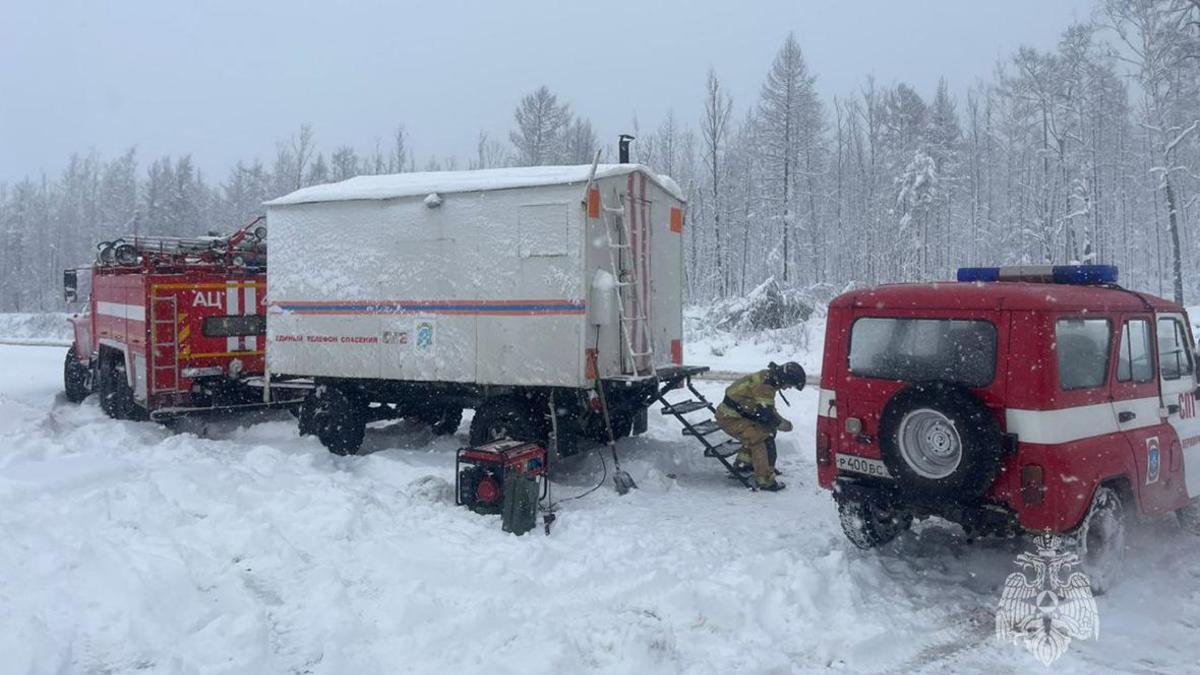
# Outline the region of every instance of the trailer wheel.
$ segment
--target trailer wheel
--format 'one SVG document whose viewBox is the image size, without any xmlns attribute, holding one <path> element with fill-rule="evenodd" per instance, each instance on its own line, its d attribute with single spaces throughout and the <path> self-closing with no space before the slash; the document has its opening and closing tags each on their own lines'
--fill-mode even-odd
<svg viewBox="0 0 1200 675">
<path fill-rule="evenodd" d="M 364 406 L 356 396 L 338 387 L 322 385 L 310 392 L 302 407 L 308 410 L 308 424 L 301 416 L 301 431 L 308 430 L 315 434 L 325 447 L 331 452 L 338 455 L 352 455 L 357 453 L 361 447 L 365 435 L 366 419 L 364 413 Z"/>
<path fill-rule="evenodd" d="M 463 415 L 463 408 L 452 406 L 422 413 L 418 418 L 423 422 L 429 425 L 435 435 L 450 435 L 455 433 L 461 424 Z"/>
<path fill-rule="evenodd" d="M 521 400 L 514 398 L 495 398 L 487 401 L 477 409 L 470 428 L 470 441 L 472 446 L 478 446 L 496 440 L 508 439 L 544 443 L 546 435 L 539 424 L 540 418 Z"/>
<path fill-rule="evenodd" d="M 74 345 L 72 345 L 67 352 L 64 365 L 64 386 L 66 399 L 73 403 L 82 402 L 91 392 L 91 385 L 89 381 L 91 376 L 91 369 L 78 361 Z"/>
</svg>

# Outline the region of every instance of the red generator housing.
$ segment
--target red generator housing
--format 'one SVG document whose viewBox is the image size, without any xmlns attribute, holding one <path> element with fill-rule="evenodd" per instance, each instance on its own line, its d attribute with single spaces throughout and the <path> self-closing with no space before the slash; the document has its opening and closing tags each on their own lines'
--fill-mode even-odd
<svg viewBox="0 0 1200 675">
<path fill-rule="evenodd" d="M 534 477 L 541 482 L 543 498 L 547 489 L 546 450 L 536 443 L 511 440 L 498 440 L 476 447 L 460 448 L 456 458 L 456 504 L 465 506 L 479 513 L 499 513 L 504 500 L 503 489 L 506 477 L 512 473 Z"/>
<path fill-rule="evenodd" d="M 229 236 L 192 239 L 133 237 L 100 244 L 97 261 L 91 268 L 91 291 L 85 311 L 72 317 L 75 338 L 66 358 L 64 377 L 68 400 L 79 401 L 92 392 L 99 393 L 102 409 L 113 418 L 158 419 L 199 411 L 287 404 L 299 401 L 264 400 L 266 254 L 264 229 L 255 222 Z M 64 277 L 68 301 L 76 289 L 78 272 L 70 269 Z M 296 390 L 283 390 L 294 397 Z"/>
</svg>

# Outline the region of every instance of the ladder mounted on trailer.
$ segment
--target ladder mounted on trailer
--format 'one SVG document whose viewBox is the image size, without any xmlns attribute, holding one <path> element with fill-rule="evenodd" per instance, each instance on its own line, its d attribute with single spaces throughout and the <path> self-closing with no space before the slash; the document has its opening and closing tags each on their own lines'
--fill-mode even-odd
<svg viewBox="0 0 1200 675">
<path fill-rule="evenodd" d="M 735 439 L 714 442 L 710 436 L 721 431 L 715 419 L 716 407 L 693 386 L 692 378 L 710 370 L 704 366 L 672 366 L 658 369 L 659 386 L 657 390 L 656 400 L 662 404 L 662 414 L 675 417 L 683 426 L 682 435 L 695 437 L 704 447 L 704 456 L 717 459 L 730 474 L 750 490 L 756 489 L 750 477 L 737 471 L 729 459 L 738 453 L 743 445 Z M 678 402 L 671 402 L 666 399 L 666 393 L 685 386 L 694 398 Z M 687 415 L 707 411 L 709 419 L 694 421 Z"/>
<path fill-rule="evenodd" d="M 623 201 L 621 206 L 611 206 L 604 202 L 601 194 L 601 210 L 610 258 L 610 269 L 614 278 L 618 301 L 618 315 L 623 345 L 622 356 L 622 371 L 636 376 L 648 377 L 652 375 L 653 346 L 648 324 L 648 309 L 643 301 L 646 296 L 643 289 L 643 281 L 637 273 L 633 253 L 632 239 Z"/>
</svg>

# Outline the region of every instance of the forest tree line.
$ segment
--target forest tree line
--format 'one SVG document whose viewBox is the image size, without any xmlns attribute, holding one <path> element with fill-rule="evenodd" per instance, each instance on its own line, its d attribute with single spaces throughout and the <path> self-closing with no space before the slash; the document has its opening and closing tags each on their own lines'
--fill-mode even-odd
<svg viewBox="0 0 1200 675">
<path fill-rule="evenodd" d="M 688 300 L 695 303 L 744 293 L 769 278 L 825 297 L 850 287 L 896 281 L 951 279 L 959 265 L 1116 263 L 1127 287 L 1191 301 L 1200 290 L 1200 0 L 1098 0 L 1094 19 L 1066 28 L 1054 50 L 1020 49 L 958 96 L 945 80 L 925 96 L 907 83 L 881 83 L 868 76 L 856 91 L 829 99 L 820 96 L 800 43 L 789 34 L 766 71 L 754 100 L 732 100 L 717 72 L 710 70 L 693 112 L 673 112 L 649 127 L 631 121 L 633 159 L 675 179 L 689 199 L 685 243 Z M 262 202 L 301 187 L 367 174 L 587 163 L 601 147 L 606 161 L 616 161 L 612 143 L 600 143 L 589 120 L 543 85 L 519 99 L 505 140 L 480 132 L 473 157 L 414 157 L 403 125 L 367 153 L 349 146 L 319 147 L 313 129 L 304 127 L 278 145 L 274 159 L 239 161 L 218 181 L 200 174 L 187 154 L 143 163 L 134 149 L 110 159 L 91 153 L 72 155 L 61 173 L 0 185 L 0 311 L 60 310 L 60 270 L 90 262 L 97 242 L 126 234 L 187 236 L 234 229 L 262 213 Z"/>
</svg>

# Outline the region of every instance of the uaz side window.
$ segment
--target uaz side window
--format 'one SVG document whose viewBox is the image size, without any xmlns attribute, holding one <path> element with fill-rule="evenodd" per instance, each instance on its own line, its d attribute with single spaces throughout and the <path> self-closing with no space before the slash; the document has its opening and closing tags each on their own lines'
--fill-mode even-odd
<svg viewBox="0 0 1200 675">
<path fill-rule="evenodd" d="M 1061 319 L 1056 322 L 1056 348 L 1060 386 L 1064 390 L 1092 388 L 1101 386 L 1106 382 L 1111 346 L 1111 323 L 1105 319 Z"/>
<path fill-rule="evenodd" d="M 1187 335 L 1182 323 L 1174 319 L 1159 319 L 1158 324 L 1158 339 L 1159 359 L 1161 375 L 1164 380 L 1171 380 L 1178 379 L 1193 372 L 1193 367 Z"/>
<path fill-rule="evenodd" d="M 257 335 L 265 334 L 265 316 L 259 315 L 242 315 L 238 316 L 218 316 L 205 318 L 202 329 L 205 337 L 223 337 Z"/>
<path fill-rule="evenodd" d="M 947 380 L 978 387 L 987 386 L 993 379 L 996 362 L 996 327 L 988 321 L 972 320 L 871 318 L 856 319 L 851 332 L 849 367 L 852 374 L 862 377 L 908 381 Z"/>
<path fill-rule="evenodd" d="M 1136 319 L 1125 322 L 1122 332 L 1117 370 L 1117 381 L 1126 382 L 1147 383 L 1153 381 L 1154 377 L 1151 349 L 1150 326 L 1148 320 Z"/>
</svg>

